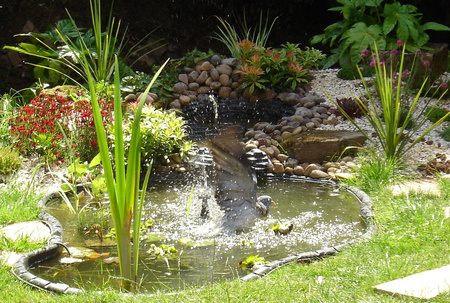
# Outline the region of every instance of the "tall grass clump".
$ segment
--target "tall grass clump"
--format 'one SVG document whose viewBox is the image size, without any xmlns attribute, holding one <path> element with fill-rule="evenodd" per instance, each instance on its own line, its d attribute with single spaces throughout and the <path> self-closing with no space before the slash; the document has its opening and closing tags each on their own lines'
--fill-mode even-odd
<svg viewBox="0 0 450 303">
<path fill-rule="evenodd" d="M 264 21 L 262 10 L 261 12 L 258 25 L 253 28 L 248 26 L 244 13 L 243 21 L 238 29 L 227 21 L 220 17 L 216 16 L 219 22 L 221 27 L 218 28 L 218 32 L 215 32 L 216 36 L 214 38 L 223 43 L 229 51 L 233 58 L 240 58 L 241 54 L 240 46 L 239 48 L 238 43 L 245 40 L 248 41 L 252 41 L 256 46 L 265 47 L 274 24 L 278 17 L 275 18 L 269 26 L 268 13 Z"/>
<path fill-rule="evenodd" d="M 342 181 L 348 185 L 354 186 L 370 194 L 375 194 L 381 191 L 393 181 L 402 178 L 399 173 L 401 170 L 402 166 L 391 161 L 387 161 L 383 158 L 378 156 L 374 151 L 359 153 L 360 164 L 351 170 L 355 173 L 354 177 Z"/>
<path fill-rule="evenodd" d="M 38 201 L 42 196 L 32 184 L 20 184 L 14 181 L 13 181 L 4 186 L 0 187 L 0 225 L 5 225 L 10 223 L 19 222 L 30 220 L 35 220 L 41 210 L 38 206 Z"/>
<path fill-rule="evenodd" d="M 9 94 L 5 94 L 1 96 L 0 97 L 0 147 L 9 145 L 12 143 L 12 139 L 10 135 L 10 129 L 9 122 L 10 120 L 13 116 L 13 107 L 12 103 L 13 99 Z"/>
<path fill-rule="evenodd" d="M 367 102 L 358 97 L 356 99 L 358 105 L 371 126 L 376 135 L 374 138 L 365 130 L 359 125 L 357 120 L 351 119 L 345 111 L 335 102 L 331 100 L 345 117 L 369 140 L 379 144 L 382 151 L 382 156 L 387 163 L 395 163 L 403 162 L 414 146 L 418 143 L 430 132 L 449 117 L 450 112 L 445 115 L 424 130 L 421 129 L 427 121 L 427 117 L 424 113 L 428 107 L 435 108 L 439 103 L 446 92 L 443 93 L 436 99 L 429 98 L 426 102 L 420 99 L 421 95 L 429 95 L 430 91 L 425 91 L 428 79 L 425 79 L 418 91 L 413 95 L 407 95 L 409 92 L 403 92 L 404 82 L 402 78 L 404 73 L 403 66 L 406 46 L 403 47 L 398 71 L 394 72 L 392 64 L 388 71 L 386 65 L 380 61 L 377 45 L 375 45 L 373 62 L 376 74 L 376 87 L 378 96 L 374 96 L 371 92 L 367 83 L 360 72 L 359 73 L 369 99 Z M 404 100 L 404 93 L 408 99 Z M 425 102 L 425 104 L 420 104 L 420 102 Z"/>
</svg>

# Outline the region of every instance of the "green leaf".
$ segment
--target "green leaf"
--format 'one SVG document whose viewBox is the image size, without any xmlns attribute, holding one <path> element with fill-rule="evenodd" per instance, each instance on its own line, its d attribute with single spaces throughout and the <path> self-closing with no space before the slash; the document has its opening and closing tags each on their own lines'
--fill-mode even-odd
<svg viewBox="0 0 450 303">
<path fill-rule="evenodd" d="M 96 166 L 100 164 L 101 162 L 101 157 L 99 152 L 91 161 L 89 164 L 90 169 L 91 168 Z"/>
<path fill-rule="evenodd" d="M 323 68 L 326 69 L 332 66 L 338 62 L 339 60 L 339 54 L 333 54 L 325 59 L 323 63 Z"/>
<path fill-rule="evenodd" d="M 19 47 L 28 52 L 33 54 L 38 52 L 38 49 L 36 45 L 28 43 L 19 43 Z"/>
<path fill-rule="evenodd" d="M 427 30 L 444 31 L 450 31 L 450 28 L 447 26 L 434 22 L 427 22 L 421 26 L 423 31 Z"/>
<path fill-rule="evenodd" d="M 383 40 L 382 31 L 379 25 L 372 25 L 368 27 L 365 23 L 359 22 L 352 27 L 347 33 L 343 35 L 342 40 L 344 40 L 343 46 L 345 50 L 353 45 L 358 49 L 361 50 L 368 48 L 374 44 L 372 43 L 382 43 Z M 385 48 L 385 43 L 380 47 Z"/>
<path fill-rule="evenodd" d="M 61 189 L 65 192 L 76 192 L 76 186 L 72 185 L 74 184 L 67 183 L 63 183 L 65 184 L 61 184 Z"/>
<path fill-rule="evenodd" d="M 385 18 L 383 24 L 383 32 L 386 37 L 394 28 L 397 23 L 397 18 L 394 17 L 396 16 L 389 16 Z"/>
<path fill-rule="evenodd" d="M 371 7 L 377 7 L 381 5 L 384 0 L 366 0 L 366 6 Z"/>
<path fill-rule="evenodd" d="M 338 12 L 343 11 L 344 7 L 345 6 L 340 6 L 336 7 L 333 7 L 328 9 L 328 11 L 340 11 Z"/>
<path fill-rule="evenodd" d="M 56 26 L 56 27 L 61 34 L 66 37 L 70 38 L 74 38 L 78 36 L 78 31 L 84 30 L 81 28 L 76 29 L 70 19 L 63 19 L 59 21 L 58 22 Z M 58 37 L 60 36 L 58 35 L 57 35 Z"/>
<path fill-rule="evenodd" d="M 323 34 L 319 34 L 321 35 L 317 35 L 313 36 L 312 41 L 311 39 L 311 44 L 316 44 L 323 41 L 325 39 L 325 35 Z"/>
</svg>

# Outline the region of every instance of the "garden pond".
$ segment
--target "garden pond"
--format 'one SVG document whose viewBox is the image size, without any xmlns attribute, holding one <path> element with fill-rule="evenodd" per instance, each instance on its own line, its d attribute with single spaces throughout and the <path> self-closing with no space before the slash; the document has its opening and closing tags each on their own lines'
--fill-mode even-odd
<svg viewBox="0 0 450 303">
<path fill-rule="evenodd" d="M 257 221 L 249 232 L 238 234 L 229 234 L 218 229 L 215 219 L 220 211 L 209 189 L 198 184 L 193 185 L 188 182 L 162 182 L 155 184 L 149 189 L 143 215 L 144 224 L 140 242 L 141 248 L 139 282 L 140 290 L 144 292 L 167 291 L 180 290 L 188 286 L 199 286 L 220 280 L 237 278 L 251 272 L 243 266 L 250 256 L 258 256 L 265 259 L 255 258 L 257 264 L 275 260 L 295 254 L 352 242 L 364 233 L 366 226 L 360 214 L 360 201 L 353 193 L 334 184 L 301 180 L 288 181 L 273 179 L 258 187 L 258 195 L 269 194 L 277 204 L 272 206 L 268 217 Z M 119 266 L 116 261 L 116 248 L 114 242 L 104 234 L 101 242 L 95 225 L 89 230 L 80 231 L 77 216 L 70 214 L 60 199 L 47 202 L 48 211 L 60 221 L 64 228 L 64 242 L 72 253 L 70 258 L 66 252 L 56 258 L 40 263 L 29 270 L 34 274 L 49 281 L 63 283 L 86 290 L 100 290 L 111 287 L 120 289 L 120 278 Z M 107 212 L 109 205 L 105 205 L 96 210 L 86 210 L 95 218 L 100 218 L 95 212 Z M 288 234 L 283 234 L 283 227 L 292 227 Z M 87 253 L 80 252 L 88 247 L 92 249 Z M 273 231 L 279 224 L 281 233 Z M 206 202 L 208 206 L 208 214 L 204 215 Z M 108 225 L 100 220 L 90 222 Z"/>
</svg>

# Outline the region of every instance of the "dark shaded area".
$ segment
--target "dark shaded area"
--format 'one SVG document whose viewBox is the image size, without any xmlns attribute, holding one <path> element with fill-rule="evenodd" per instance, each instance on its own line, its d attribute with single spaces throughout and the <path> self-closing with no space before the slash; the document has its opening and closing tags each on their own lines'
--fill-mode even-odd
<svg viewBox="0 0 450 303">
<path fill-rule="evenodd" d="M 222 54 L 228 53 L 217 40 L 211 38 L 217 29 L 218 22 L 214 16 L 216 15 L 226 19 L 233 24 L 238 24 L 245 14 L 248 24 L 258 24 L 260 10 L 268 12 L 270 21 L 279 16 L 269 40 L 269 46 L 277 46 L 286 42 L 299 43 L 303 47 L 308 46 L 312 36 L 321 33 L 325 27 L 341 18 L 338 13 L 328 11 L 329 7 L 338 6 L 334 0 L 280 0 L 276 1 L 236 0 L 172 0 L 168 1 L 148 0 L 115 0 L 113 7 L 113 15 L 122 21 L 122 28 L 128 27 L 127 37 L 130 44 L 134 45 L 154 29 L 154 34 L 145 43 L 162 39 L 167 45 L 139 64 L 135 68 L 148 73 L 151 64 L 160 62 L 167 57 L 176 58 L 195 48 L 204 51 L 211 49 Z M 0 0 L 0 45 L 14 45 L 21 39 L 12 37 L 17 33 L 33 31 L 45 31 L 48 26 L 63 18 L 67 18 L 66 7 L 79 26 L 90 27 L 90 15 L 89 0 Z M 19 63 L 25 58 L 9 58 L 3 50 L 0 59 L 0 92 L 10 87 L 18 88 L 25 87 L 32 82 L 29 69 Z M 434 21 L 450 26 L 450 1 L 446 0 L 427 1 L 423 0 L 400 1 L 416 5 L 424 16 L 423 21 Z M 430 31 L 429 33 L 433 42 L 449 42 L 449 33 Z M 105 23 L 111 7 L 111 1 L 102 1 Z M 325 52 L 329 51 L 326 46 L 315 45 Z"/>
</svg>

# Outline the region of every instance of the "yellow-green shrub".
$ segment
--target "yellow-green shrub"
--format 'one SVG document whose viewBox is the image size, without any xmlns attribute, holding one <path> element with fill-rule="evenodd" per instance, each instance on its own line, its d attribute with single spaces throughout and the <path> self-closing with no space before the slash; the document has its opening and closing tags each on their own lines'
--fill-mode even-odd
<svg viewBox="0 0 450 303">
<path fill-rule="evenodd" d="M 22 162 L 21 157 L 20 159 L 19 153 L 10 146 L 6 147 L 1 147 L 0 150 L 0 174 L 8 175 L 9 174 L 21 168 Z"/>
</svg>

